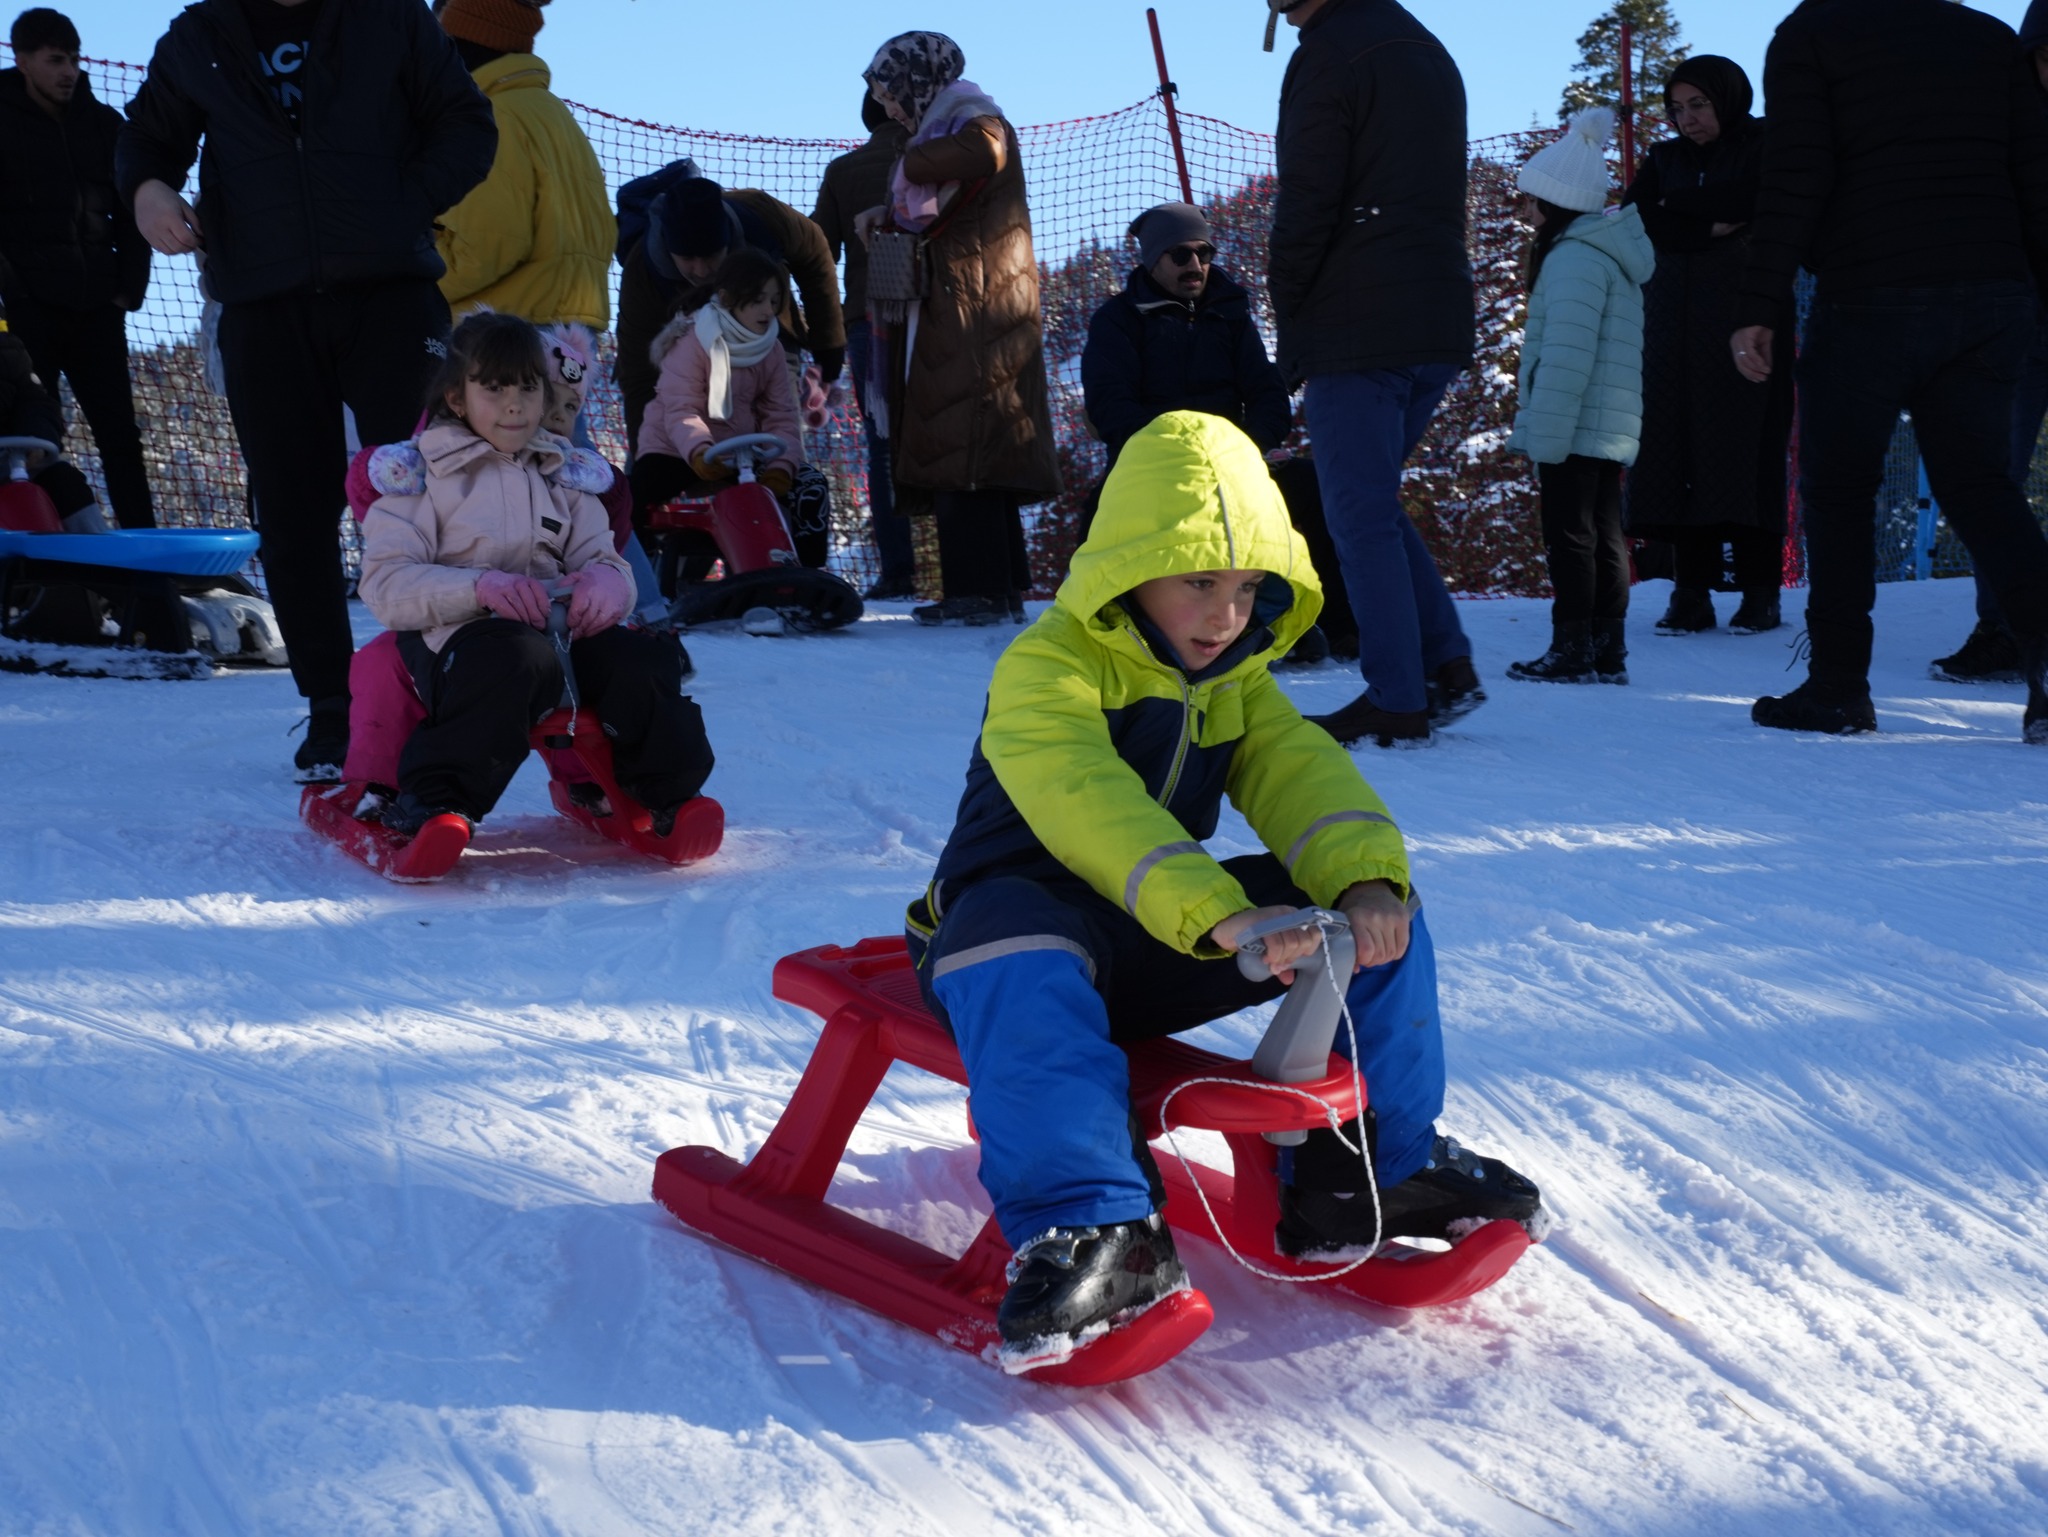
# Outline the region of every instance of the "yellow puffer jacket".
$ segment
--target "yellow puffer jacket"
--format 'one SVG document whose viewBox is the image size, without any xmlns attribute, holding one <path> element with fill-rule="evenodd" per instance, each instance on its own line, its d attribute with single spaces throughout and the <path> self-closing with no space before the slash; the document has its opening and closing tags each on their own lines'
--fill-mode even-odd
<svg viewBox="0 0 2048 1537">
<path fill-rule="evenodd" d="M 457 318 L 482 307 L 515 314 L 534 322 L 577 321 L 602 331 L 610 322 L 608 274 L 616 230 L 604 176 L 593 149 L 563 102 L 551 93 L 549 68 L 534 54 L 502 55 L 472 73 L 490 102 L 499 134 L 490 175 L 437 221 L 436 244 L 447 270 L 439 285 Z"/>
<path fill-rule="evenodd" d="M 949 891 L 1001 874 L 1052 879 L 1064 868 L 1134 915 L 1151 935 L 1185 953 L 1219 954 L 1205 937 L 1218 921 L 1252 905 L 1239 883 L 1205 848 L 1226 795 L 1314 901 L 1328 905 L 1355 882 L 1385 878 L 1406 897 L 1410 875 L 1399 830 L 1346 751 L 1300 715 L 1267 669 L 1316 619 L 1322 596 L 1310 559 L 1257 448 L 1236 426 L 1210 414 L 1177 412 L 1160 417 L 1129 439 L 1103 490 L 1099 513 L 1052 607 L 1006 650 L 994 672 L 984 724 L 955 826 L 925 899 L 911 909 L 914 925 L 942 918 Z M 1239 646 L 1193 677 L 1156 651 L 1122 601 L 1139 583 L 1162 576 L 1217 569 L 1260 569 L 1278 575 Z"/>
</svg>

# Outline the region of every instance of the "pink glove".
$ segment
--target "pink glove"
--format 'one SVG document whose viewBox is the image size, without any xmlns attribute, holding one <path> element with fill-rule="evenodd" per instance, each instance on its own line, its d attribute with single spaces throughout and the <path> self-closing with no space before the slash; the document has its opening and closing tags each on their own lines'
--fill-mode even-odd
<svg viewBox="0 0 2048 1537">
<path fill-rule="evenodd" d="M 543 630 L 547 628 L 550 602 L 546 587 L 531 577 L 493 570 L 480 573 L 476 580 L 475 588 L 477 601 L 493 614 Z"/>
<path fill-rule="evenodd" d="M 617 626 L 632 609 L 635 596 L 632 581 L 609 564 L 593 563 L 563 579 L 558 588 L 570 588 L 569 622 L 572 638 L 582 638 Z"/>
</svg>

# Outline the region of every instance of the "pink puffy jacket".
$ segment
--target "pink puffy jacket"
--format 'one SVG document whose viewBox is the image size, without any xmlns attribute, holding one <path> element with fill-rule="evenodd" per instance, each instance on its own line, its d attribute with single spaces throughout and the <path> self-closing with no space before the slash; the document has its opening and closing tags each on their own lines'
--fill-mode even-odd
<svg viewBox="0 0 2048 1537">
<path fill-rule="evenodd" d="M 778 347 L 757 365 L 732 367 L 733 410 L 730 420 L 714 420 L 707 413 L 709 355 L 694 334 L 694 316 L 677 316 L 657 336 L 649 351 L 661 368 L 655 396 L 643 420 L 638 448 L 641 455 L 666 454 L 687 461 L 699 448 L 749 433 L 771 433 L 781 438 L 791 451 L 772 463 L 793 472 L 802 462 L 802 435 L 786 351 Z"/>
</svg>

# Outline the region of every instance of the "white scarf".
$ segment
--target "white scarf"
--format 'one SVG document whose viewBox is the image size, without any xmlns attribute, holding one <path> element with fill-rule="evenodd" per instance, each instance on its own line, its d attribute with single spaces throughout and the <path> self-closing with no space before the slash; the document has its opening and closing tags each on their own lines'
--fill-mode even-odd
<svg viewBox="0 0 2048 1537">
<path fill-rule="evenodd" d="M 734 407 L 732 366 L 752 367 L 780 349 L 778 322 L 772 316 L 765 331 L 758 334 L 747 329 L 715 298 L 698 309 L 694 321 L 694 334 L 708 356 L 710 365 L 707 383 L 707 416 L 721 422 L 730 421 Z"/>
</svg>

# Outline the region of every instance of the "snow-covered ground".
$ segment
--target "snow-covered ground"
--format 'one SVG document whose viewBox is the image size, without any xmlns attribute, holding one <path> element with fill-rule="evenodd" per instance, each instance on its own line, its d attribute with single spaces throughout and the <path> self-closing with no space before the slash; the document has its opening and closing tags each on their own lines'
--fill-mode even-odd
<svg viewBox="0 0 2048 1537">
<path fill-rule="evenodd" d="M 1409 835 L 1442 959 L 1453 1079 L 1446 1128 L 1539 1178 L 1560 1230 L 1495 1289 L 1453 1309 L 1405 1316 L 1244 1277 L 1214 1245 L 1184 1246 L 1218 1324 L 1178 1362 L 1112 1390 L 1062 1390 L 1019 1381 L 692 1237 L 648 1199 L 655 1156 L 682 1142 L 751 1153 L 799 1078 L 817 1022 L 770 996 L 770 964 L 788 950 L 893 930 L 946 835 L 990 663 L 1010 632 L 918 633 L 898 608 L 843 635 L 799 640 L 692 637 L 732 829 L 717 859 L 683 873 L 656 869 L 552 816 L 531 762 L 454 877 L 431 889 L 389 886 L 310 837 L 284 774 L 296 701 L 279 673 L 171 685 L 0 676 L 0 1402 L 0 1534 L 1232 1532 L 2041 1533 L 2048 1513 L 2048 753 L 2019 743 L 2019 691 L 1930 684 L 1923 666 L 1968 629 L 1965 583 L 1882 589 L 1877 737 L 1837 742 L 1757 731 L 1747 701 L 1787 684 L 1790 636 L 1655 638 L 1662 584 L 1638 592 L 1633 688 L 1553 688 L 1505 681 L 1505 662 L 1541 651 L 1544 606 L 1519 600 L 1465 606 L 1492 701 L 1429 751 L 1361 755 Z M 841 1169 L 840 1197 L 922 1234 L 965 1237 L 978 1195 L 957 1090 L 899 1069 Z M 1307 707 L 1345 699 L 1355 680 L 1332 666 L 1288 677 Z"/>
</svg>

